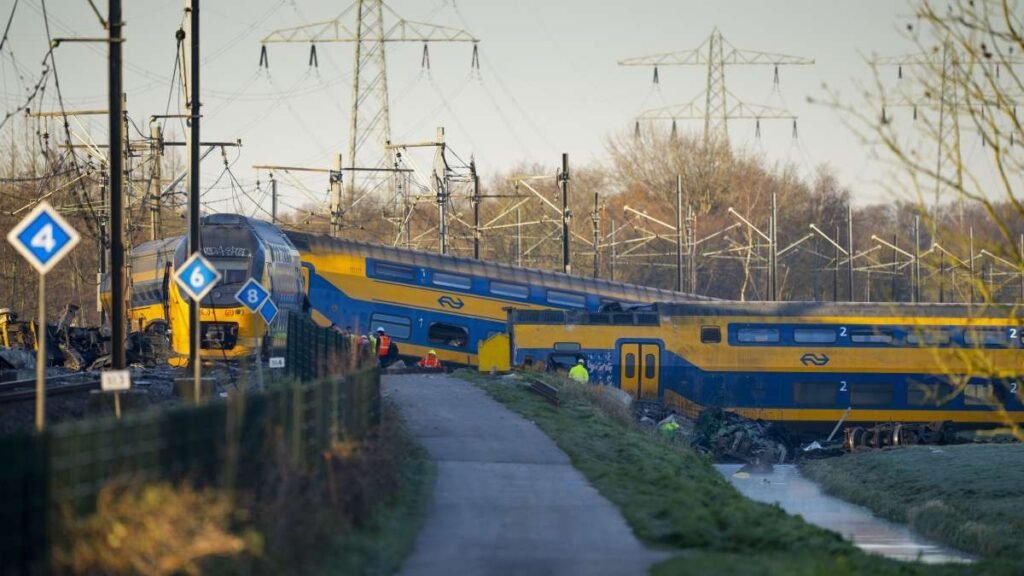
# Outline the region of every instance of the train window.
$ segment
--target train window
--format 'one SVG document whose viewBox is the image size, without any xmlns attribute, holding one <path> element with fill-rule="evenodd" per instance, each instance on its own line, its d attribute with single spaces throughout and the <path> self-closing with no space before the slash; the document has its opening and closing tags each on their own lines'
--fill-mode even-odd
<svg viewBox="0 0 1024 576">
<path fill-rule="evenodd" d="M 744 343 L 776 343 L 780 341 L 780 331 L 776 328 L 740 328 L 737 332 L 737 341 Z"/>
<path fill-rule="evenodd" d="M 463 289 L 467 290 L 471 288 L 471 279 L 468 277 L 438 272 L 433 273 L 432 283 L 435 285 Z"/>
<path fill-rule="evenodd" d="M 990 406 L 997 403 L 997 399 L 994 390 L 993 384 L 968 384 L 964 389 L 963 393 L 964 399 L 964 404 L 968 406 Z"/>
<path fill-rule="evenodd" d="M 986 346 L 1000 346 L 1005 347 L 1009 345 L 1009 336 L 1006 330 L 1002 328 L 977 328 L 964 331 L 964 341 L 966 345 L 979 347 Z"/>
<path fill-rule="evenodd" d="M 436 345 L 441 345 L 451 347 L 463 348 L 467 346 L 468 342 L 468 329 L 461 326 L 450 324 L 437 322 L 430 325 L 428 331 L 428 341 Z"/>
<path fill-rule="evenodd" d="M 508 283 L 492 281 L 490 284 L 490 292 L 496 295 L 526 299 L 529 295 L 529 288 L 526 286 Z"/>
<path fill-rule="evenodd" d="M 577 364 L 579 357 L 578 355 L 569 353 L 552 353 L 548 355 L 547 364 L 547 371 L 567 371 Z"/>
<path fill-rule="evenodd" d="M 907 404 L 913 406 L 940 406 L 946 403 L 953 398 L 955 390 L 953 386 L 947 383 L 931 383 L 909 382 L 907 392 Z"/>
<path fill-rule="evenodd" d="M 894 396 L 894 386 L 890 383 L 851 383 L 850 388 L 850 394 L 851 404 L 856 406 L 871 405 L 883 405 L 892 403 Z"/>
<path fill-rule="evenodd" d="M 547 295 L 547 301 L 552 304 L 583 308 L 585 307 L 585 299 L 584 295 L 552 290 L 548 290 Z"/>
<path fill-rule="evenodd" d="M 794 403 L 805 405 L 836 405 L 839 386 L 836 382 L 793 382 L 793 397 Z"/>
<path fill-rule="evenodd" d="M 378 262 L 374 264 L 374 272 L 378 277 L 401 280 L 410 281 L 415 281 L 415 271 L 411 268 Z"/>
<path fill-rule="evenodd" d="M 373 331 L 380 327 L 384 328 L 387 334 L 393 338 L 406 339 L 410 337 L 411 331 L 411 320 L 407 317 L 379 313 L 371 314 L 370 321 Z"/>
<path fill-rule="evenodd" d="M 934 346 L 948 344 L 951 339 L 950 334 L 946 331 L 935 329 L 913 329 L 907 333 L 906 340 L 908 344 L 920 346 Z"/>
<path fill-rule="evenodd" d="M 850 329 L 849 334 L 851 342 L 856 343 L 891 344 L 894 340 L 893 332 L 886 330 L 856 329 Z"/>
<path fill-rule="evenodd" d="M 834 343 L 837 339 L 837 333 L 835 329 L 827 328 L 795 328 L 793 334 L 794 342 L 799 343 Z"/>
<path fill-rule="evenodd" d="M 627 353 L 625 356 L 624 365 L 624 378 L 634 378 L 636 375 L 636 359 L 635 354 L 631 353 Z"/>
<path fill-rule="evenodd" d="M 581 348 L 580 344 L 575 342 L 556 342 L 554 345 L 554 349 L 560 351 L 579 351 Z"/>
<path fill-rule="evenodd" d="M 721 343 L 721 331 L 719 326 L 701 326 L 700 331 L 701 343 Z"/>
<path fill-rule="evenodd" d="M 644 378 L 649 379 L 655 379 L 655 356 L 652 354 L 645 354 L 644 359 Z"/>
</svg>

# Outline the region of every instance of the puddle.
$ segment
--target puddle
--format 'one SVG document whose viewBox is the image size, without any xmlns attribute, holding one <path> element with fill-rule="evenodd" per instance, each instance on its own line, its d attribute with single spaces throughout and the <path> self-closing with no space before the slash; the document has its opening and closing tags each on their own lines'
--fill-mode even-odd
<svg viewBox="0 0 1024 576">
<path fill-rule="evenodd" d="M 794 465 L 778 465 L 769 473 L 736 474 L 742 468 L 741 464 L 715 464 L 716 468 L 744 495 L 753 500 L 777 504 L 788 513 L 802 516 L 806 521 L 838 533 L 867 552 L 899 560 L 919 560 L 925 563 L 973 562 L 975 558 L 962 552 L 931 543 L 905 526 L 876 517 L 867 509 L 824 494 L 816 484 L 802 476 Z"/>
</svg>

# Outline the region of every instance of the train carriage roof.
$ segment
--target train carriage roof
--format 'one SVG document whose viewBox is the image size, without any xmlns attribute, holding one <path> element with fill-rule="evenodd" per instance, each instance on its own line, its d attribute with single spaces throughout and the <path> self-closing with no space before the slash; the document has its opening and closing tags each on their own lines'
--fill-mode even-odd
<svg viewBox="0 0 1024 576">
<path fill-rule="evenodd" d="M 1020 317 L 1023 311 L 1011 305 L 986 303 L 973 304 L 951 303 L 822 302 L 818 301 L 768 302 L 740 302 L 720 301 L 713 303 L 696 302 L 690 303 L 658 303 L 657 309 L 660 314 L 668 316 L 680 316 L 701 315 L 705 316 L 796 317 L 887 317 L 984 318 L 1003 318 Z"/>
<path fill-rule="evenodd" d="M 442 270 L 446 272 L 485 277 L 497 280 L 598 295 L 605 298 L 638 302 L 684 302 L 717 300 L 709 297 L 607 280 L 568 275 L 560 272 L 527 268 L 429 252 L 293 231 L 285 231 L 286 234 L 301 253 L 329 253 L 334 251 L 418 267 Z"/>
</svg>

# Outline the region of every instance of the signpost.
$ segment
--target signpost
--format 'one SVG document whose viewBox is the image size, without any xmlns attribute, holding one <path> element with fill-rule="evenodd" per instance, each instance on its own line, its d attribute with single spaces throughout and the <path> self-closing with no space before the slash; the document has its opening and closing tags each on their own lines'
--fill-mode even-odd
<svg viewBox="0 0 1024 576">
<path fill-rule="evenodd" d="M 235 299 L 248 309 L 252 314 L 256 314 L 265 303 L 269 303 L 270 293 L 254 278 L 250 278 L 235 295 Z M 262 348 L 262 339 L 258 337 L 254 339 L 257 344 L 253 347 L 257 372 L 257 384 L 261 390 L 263 387 L 263 380 L 261 352 Z"/>
<path fill-rule="evenodd" d="M 38 316 L 36 329 L 37 349 L 36 374 L 36 429 L 42 431 L 45 425 L 45 379 L 46 357 L 45 275 L 79 243 L 80 237 L 76 230 L 46 201 L 42 201 L 20 222 L 7 235 L 8 240 L 39 273 Z"/>
<path fill-rule="evenodd" d="M 269 327 L 277 316 L 279 311 L 278 307 L 272 302 L 274 301 L 268 299 L 264 305 L 260 308 L 259 313 L 266 322 L 269 329 Z"/>
<path fill-rule="evenodd" d="M 221 273 L 205 258 L 197 251 L 181 266 L 175 274 L 174 278 L 179 287 L 194 301 L 197 308 L 202 300 L 222 278 Z M 194 366 L 194 392 L 196 405 L 200 403 L 201 393 L 201 362 L 198 348 L 201 344 L 200 322 L 194 321 L 192 328 L 194 336 L 194 345 L 197 349 L 192 351 L 195 359 Z"/>
<path fill-rule="evenodd" d="M 131 382 L 130 370 L 108 370 L 101 373 L 101 389 L 105 392 L 114 392 L 115 414 L 118 420 L 121 416 L 120 392 L 129 390 Z"/>
</svg>

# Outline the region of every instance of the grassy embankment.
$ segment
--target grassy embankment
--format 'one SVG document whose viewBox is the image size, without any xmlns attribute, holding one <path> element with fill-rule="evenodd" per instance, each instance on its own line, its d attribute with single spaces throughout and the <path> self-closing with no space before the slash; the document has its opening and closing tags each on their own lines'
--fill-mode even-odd
<svg viewBox="0 0 1024 576">
<path fill-rule="evenodd" d="M 519 385 L 464 370 L 457 374 L 474 382 L 510 408 L 534 422 L 568 454 L 573 463 L 604 496 L 617 505 L 638 537 L 653 547 L 681 549 L 678 556 L 654 568 L 656 574 L 823 574 L 834 576 L 849 574 L 1014 574 L 1021 565 L 1010 566 L 996 561 L 973 566 L 927 566 L 893 561 L 866 554 L 836 534 L 811 525 L 782 511 L 779 507 L 750 501 L 742 496 L 711 466 L 711 462 L 684 446 L 676 445 L 635 425 L 627 410 L 596 388 L 560 383 L 561 408 L 554 408 Z"/>
<path fill-rule="evenodd" d="M 867 507 L 880 516 L 907 523 L 920 533 L 933 539 L 986 558 L 1011 560 L 1024 558 L 1024 444 L 967 444 L 950 446 L 916 447 L 851 454 L 838 458 L 805 463 L 801 468 L 804 474 L 818 481 L 826 491 L 839 497 Z M 1020 573 L 1024 573 L 1024 564 L 1020 564 Z"/>
<path fill-rule="evenodd" d="M 436 473 L 434 462 L 406 431 L 394 407 L 386 406 L 383 426 L 368 438 L 357 442 L 338 442 L 323 454 L 324 464 L 314 469 L 297 469 L 272 448 L 266 456 L 273 464 L 255 491 L 230 491 L 213 487 L 198 489 L 164 483 L 108 488 L 102 492 L 96 514 L 69 522 L 61 544 L 53 551 L 56 572 L 79 574 L 342 574 L 394 574 L 411 550 L 424 520 Z"/>
</svg>

